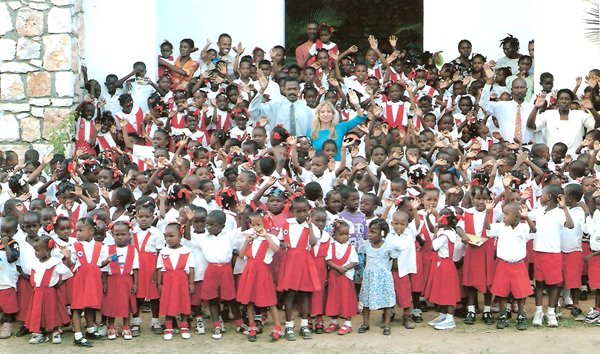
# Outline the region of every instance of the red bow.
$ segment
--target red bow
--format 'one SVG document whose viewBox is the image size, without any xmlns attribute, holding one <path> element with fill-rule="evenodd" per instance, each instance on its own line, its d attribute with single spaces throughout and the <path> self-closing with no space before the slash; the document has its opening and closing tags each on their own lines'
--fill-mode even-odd
<svg viewBox="0 0 600 354">
<path fill-rule="evenodd" d="M 67 172 L 70 174 L 74 172 L 75 172 L 75 166 L 73 162 L 69 162 L 67 165 Z"/>
<path fill-rule="evenodd" d="M 273 135 L 273 138 L 276 140 L 281 140 L 281 135 L 277 132 L 276 131 Z"/>
<path fill-rule="evenodd" d="M 471 184 L 472 186 L 476 187 L 480 185 L 479 181 L 478 179 L 474 179 Z"/>
<path fill-rule="evenodd" d="M 189 190 L 185 189 L 180 189 L 178 192 L 177 196 L 179 199 L 183 199 L 185 197 L 187 199 L 191 198 L 190 197 L 190 193 Z"/>
<path fill-rule="evenodd" d="M 113 179 L 117 179 L 121 174 L 121 171 L 117 169 L 116 165 L 114 168 L 113 166 Z"/>
<path fill-rule="evenodd" d="M 51 238 L 48 242 L 48 246 L 49 248 L 53 248 L 56 247 L 56 242 L 52 239 Z"/>
<path fill-rule="evenodd" d="M 443 226 L 448 225 L 448 214 L 444 214 L 438 218 L 438 223 Z"/>
<path fill-rule="evenodd" d="M 425 188 L 428 189 L 436 189 L 436 186 L 434 184 L 430 183 L 426 185 Z"/>
</svg>

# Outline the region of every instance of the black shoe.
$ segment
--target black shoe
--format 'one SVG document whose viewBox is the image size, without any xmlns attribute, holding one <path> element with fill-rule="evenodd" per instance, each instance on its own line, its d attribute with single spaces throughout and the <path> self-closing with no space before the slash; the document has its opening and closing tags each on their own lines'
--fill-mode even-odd
<svg viewBox="0 0 600 354">
<path fill-rule="evenodd" d="M 527 319 L 523 314 L 519 314 L 517 318 L 516 328 L 519 330 L 526 330 L 528 326 L 527 323 Z"/>
<path fill-rule="evenodd" d="M 412 317 L 413 322 L 418 323 L 422 323 L 423 321 L 423 319 L 421 315 L 419 314 L 413 314 Z"/>
<path fill-rule="evenodd" d="M 30 334 L 31 332 L 24 326 L 23 325 L 15 335 L 17 337 L 22 337 Z"/>
<path fill-rule="evenodd" d="M 475 323 L 475 313 L 473 312 L 468 312 L 468 313 L 465 319 L 464 318 L 464 323 L 470 325 L 476 324 Z"/>
<path fill-rule="evenodd" d="M 78 340 L 74 340 L 74 345 L 82 347 L 93 347 L 93 343 L 85 338 L 83 337 Z"/>
<path fill-rule="evenodd" d="M 587 290 L 583 290 L 580 292 L 580 296 L 579 299 L 584 301 L 588 299 L 588 292 Z"/>
<path fill-rule="evenodd" d="M 483 315 L 482 319 L 485 324 L 488 325 L 492 325 L 494 322 L 494 320 L 490 312 L 484 312 Z"/>
<path fill-rule="evenodd" d="M 501 315 L 496 324 L 496 328 L 499 329 L 504 329 L 508 326 L 507 317 L 504 313 L 503 315 Z"/>
<path fill-rule="evenodd" d="M 419 302 L 418 308 L 423 312 L 426 312 L 430 309 L 427 306 L 427 305 L 426 301 L 423 300 Z"/>
<path fill-rule="evenodd" d="M 91 333 L 87 332 L 86 333 L 85 335 L 86 339 L 95 340 L 105 340 L 106 338 L 106 336 L 104 336 L 98 333 L 99 332 L 95 332 Z"/>
</svg>

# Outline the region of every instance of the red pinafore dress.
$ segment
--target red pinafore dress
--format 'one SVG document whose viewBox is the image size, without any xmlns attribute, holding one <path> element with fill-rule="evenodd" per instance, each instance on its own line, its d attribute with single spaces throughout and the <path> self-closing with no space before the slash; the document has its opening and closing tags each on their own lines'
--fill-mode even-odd
<svg viewBox="0 0 600 354">
<path fill-rule="evenodd" d="M 159 312 L 160 316 L 176 316 L 180 314 L 189 315 L 191 312 L 188 275 L 185 270 L 186 265 L 189 257 L 189 253 L 184 254 L 180 254 L 176 265 L 173 266 L 170 255 L 163 255 L 163 263 L 165 270 L 162 274 L 162 286 L 160 300 L 160 308 Z"/>
<path fill-rule="evenodd" d="M 101 271 L 97 264 L 101 252 L 102 244 L 98 242 L 95 243 L 92 255 L 92 261 L 88 263 L 84 248 L 82 244 L 78 242 L 73 245 L 75 249 L 77 258 L 80 264 L 74 275 L 72 283 L 72 291 L 71 308 L 81 310 L 86 308 L 101 309 L 102 303 L 102 290 Z"/>
<path fill-rule="evenodd" d="M 319 244 L 319 248 L 316 256 L 312 251 L 311 254 L 313 256 L 319 278 L 319 282 L 321 285 L 321 289 L 313 292 L 311 299 L 310 315 L 323 315 L 325 308 L 325 303 L 327 292 L 325 288 L 327 279 L 327 266 L 325 258 L 331 244 L 331 239 L 326 242 Z"/>
<path fill-rule="evenodd" d="M 141 244 L 139 242 L 138 236 L 134 234 L 133 241 L 134 246 L 138 253 L 139 260 L 138 279 L 138 284 L 136 296 L 138 298 L 146 299 L 150 300 L 159 298 L 158 291 L 155 280 L 155 273 L 158 256 L 154 253 L 145 251 L 147 242 L 148 242 L 151 236 L 151 232 L 149 230 L 144 237 Z"/>
<path fill-rule="evenodd" d="M 339 275 L 332 269 L 330 269 L 328 279 L 327 299 L 326 303 L 325 314 L 328 316 L 340 316 L 344 318 L 350 318 L 357 314 L 358 302 L 353 280 L 345 276 L 347 275 Z M 335 243 L 331 243 L 332 262 L 338 266 L 343 266 L 349 259 L 351 252 L 351 246 L 349 246 L 344 254 L 340 259 L 336 258 Z"/>
<path fill-rule="evenodd" d="M 127 254 L 122 271 L 118 262 L 110 262 L 109 266 L 111 273 L 107 277 L 107 291 L 103 299 L 102 312 L 104 316 L 115 318 L 125 318 L 137 311 L 136 297 L 131 292 L 133 285 L 133 275 L 131 274 L 135 255 L 135 251 L 134 247 L 130 245 L 127 250 Z M 116 245 L 109 245 L 109 255 L 116 254 Z"/>
<path fill-rule="evenodd" d="M 273 306 L 277 304 L 276 292 L 270 269 L 264 262 L 265 257 L 269 248 L 268 240 L 262 240 L 255 257 L 253 254 L 251 244 L 247 247 L 245 255 L 247 258 L 247 263 L 242 274 L 240 275 L 236 297 L 237 301 L 243 304 L 253 303 L 259 307 L 264 307 Z"/>
<path fill-rule="evenodd" d="M 488 239 L 489 240 L 479 247 L 467 245 L 464 257 L 464 262 L 462 276 L 462 285 L 476 288 L 479 293 L 486 293 L 492 285 L 495 267 L 495 253 L 494 240 Z M 464 218 L 465 232 L 469 234 L 476 234 L 474 223 L 474 215 L 465 211 Z M 486 237 L 486 231 L 484 228 L 480 237 Z M 490 224 L 492 220 L 492 215 L 490 215 Z"/>
<path fill-rule="evenodd" d="M 413 274 L 409 274 L 411 283 L 412 292 L 419 293 L 423 293 L 429 273 L 431 262 L 435 259 L 436 255 L 432 248 L 430 233 L 426 224 L 426 222 L 423 216 L 419 214 L 420 221 L 424 224 L 420 232 L 420 236 L 424 239 L 424 245 L 420 246 L 418 242 L 415 241 L 416 251 L 416 256 L 417 272 Z"/>
<path fill-rule="evenodd" d="M 50 331 L 59 326 L 69 323 L 70 319 L 67 313 L 65 304 L 63 304 L 55 288 L 50 286 L 51 279 L 55 266 L 45 270 L 41 283 L 39 287 L 35 287 L 34 276 L 36 270 L 32 270 L 30 281 L 33 288 L 34 286 L 33 294 L 25 321 L 25 326 L 33 333 L 41 333 L 42 328 Z"/>
<path fill-rule="evenodd" d="M 431 263 L 431 267 L 423 295 L 431 302 L 437 305 L 443 305 L 453 306 L 461 300 L 461 291 L 456 267 L 453 260 L 453 256 L 455 247 L 453 242 L 449 239 L 447 235 L 443 234 L 439 236 L 448 238 L 447 242 L 450 255 L 446 258 L 442 258 L 438 256 L 436 260 Z"/>
<path fill-rule="evenodd" d="M 311 255 L 309 249 L 309 228 L 303 228 L 296 247 L 291 247 L 289 232 L 289 223 L 285 223 L 282 228 L 284 238 L 284 242 L 287 246 L 285 253 L 285 257 L 281 262 L 277 287 L 277 291 L 281 291 L 294 290 L 308 292 L 313 292 L 321 289 L 321 285 L 319 281 L 319 276 L 314 259 Z"/>
</svg>

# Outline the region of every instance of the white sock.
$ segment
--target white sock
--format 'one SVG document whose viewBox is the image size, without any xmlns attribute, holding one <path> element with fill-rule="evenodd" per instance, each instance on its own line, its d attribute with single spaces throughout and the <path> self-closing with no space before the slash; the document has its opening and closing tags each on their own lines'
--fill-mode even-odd
<svg viewBox="0 0 600 354">
<path fill-rule="evenodd" d="M 308 319 L 301 319 L 300 324 L 301 327 L 307 327 L 308 325 Z"/>
<path fill-rule="evenodd" d="M 332 324 L 338 324 L 338 319 L 336 318 L 332 318 L 331 321 Z"/>
<path fill-rule="evenodd" d="M 484 304 L 484 312 L 491 312 L 491 306 L 485 306 Z"/>
<path fill-rule="evenodd" d="M 536 306 L 536 312 L 543 313 L 543 309 L 542 306 Z"/>
<path fill-rule="evenodd" d="M 141 325 L 142 321 L 140 317 L 133 317 L 131 321 L 131 325 L 133 326 L 134 325 L 139 325 L 137 326 Z"/>
<path fill-rule="evenodd" d="M 294 328 L 294 321 L 286 321 L 285 323 L 285 327 L 288 328 Z"/>
<path fill-rule="evenodd" d="M 548 310 L 547 311 L 548 315 L 554 315 L 555 313 L 555 308 L 553 307 L 548 307 Z"/>
<path fill-rule="evenodd" d="M 152 324 L 150 325 L 155 324 L 160 324 L 159 318 L 152 318 L 150 323 Z"/>
<path fill-rule="evenodd" d="M 353 326 L 351 325 L 351 321 L 350 320 L 346 320 L 344 323 L 344 326 L 349 327 Z"/>
<path fill-rule="evenodd" d="M 473 312 L 474 314 L 475 310 L 475 306 L 473 305 L 468 305 L 467 308 L 468 312 Z"/>
<path fill-rule="evenodd" d="M 83 336 L 82 332 L 75 332 L 74 334 L 74 338 L 75 340 L 79 340 L 83 338 Z"/>
<path fill-rule="evenodd" d="M 96 332 L 96 327 L 94 326 L 90 327 L 86 327 L 86 332 L 88 333 L 92 333 Z"/>
<path fill-rule="evenodd" d="M 587 285 L 582 285 L 580 289 L 582 291 L 588 291 L 588 289 Z"/>
</svg>

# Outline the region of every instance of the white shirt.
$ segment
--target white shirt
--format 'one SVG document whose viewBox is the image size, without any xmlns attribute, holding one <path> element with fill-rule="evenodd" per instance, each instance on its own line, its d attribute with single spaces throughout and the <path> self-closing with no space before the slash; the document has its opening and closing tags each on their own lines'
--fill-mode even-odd
<svg viewBox="0 0 600 354">
<path fill-rule="evenodd" d="M 20 267 L 24 274 L 30 275 L 31 271 L 35 266 L 35 264 L 39 262 L 35 254 L 35 250 L 32 245 L 27 242 L 25 238 L 19 239 L 15 238 L 19 246 L 20 252 L 19 257 L 15 263 Z"/>
<path fill-rule="evenodd" d="M 473 207 L 465 210 L 465 212 L 473 215 L 473 223 L 474 231 L 476 236 L 481 237 L 483 229 L 483 225 L 486 217 L 487 212 L 485 210 L 480 212 Z M 457 227 L 461 227 L 466 233 L 466 228 L 464 219 L 457 223 Z"/>
<path fill-rule="evenodd" d="M 289 235 L 290 246 L 293 248 L 297 248 L 300 237 L 303 231 L 308 228 L 308 224 L 305 222 L 299 224 L 296 218 L 290 218 L 285 220 L 289 225 L 289 232 L 288 237 Z M 284 241 L 284 231 L 282 227 L 278 236 L 279 240 Z M 308 241 L 307 249 L 310 249 L 310 244 Z"/>
<path fill-rule="evenodd" d="M 96 241 L 92 239 L 91 241 L 79 241 L 83 246 L 83 248 L 85 255 L 79 255 L 84 256 L 88 263 L 92 262 L 93 252 L 95 247 Z M 81 264 L 78 258 L 77 252 L 75 248 L 76 243 L 69 246 L 71 253 L 71 261 L 75 264 L 73 270 L 74 271 L 78 269 L 81 265 Z M 100 249 L 100 254 L 97 261 L 96 265 L 99 266 L 108 258 L 108 246 L 102 245 Z"/>
<path fill-rule="evenodd" d="M 55 267 L 50 278 L 49 286 L 54 287 L 61 280 L 65 280 L 70 278 L 74 275 L 67 266 L 62 263 L 62 261 L 54 257 L 50 257 L 47 261 L 43 262 L 37 262 L 35 268 L 35 273 L 33 277 L 34 281 L 35 287 L 40 287 L 46 270 Z"/>
<path fill-rule="evenodd" d="M 17 261 L 10 263 L 8 262 L 6 249 L 2 249 L 0 252 L 0 290 L 12 288 L 16 289 L 19 274 L 17 268 Z M 10 246 L 19 245 L 14 243 Z"/>
<path fill-rule="evenodd" d="M 348 248 L 350 248 L 350 254 L 346 262 L 342 266 L 346 266 L 352 263 L 358 263 L 358 255 L 354 247 L 349 243 L 342 244 L 336 241 L 333 241 L 332 245 L 335 244 L 335 258 L 340 259 L 344 256 Z M 345 274 L 346 277 L 351 280 L 354 278 L 355 270 L 353 268 L 348 270 Z M 333 259 L 333 247 L 330 247 L 327 254 L 325 258 L 327 260 Z"/>
<path fill-rule="evenodd" d="M 147 84 L 143 84 L 137 83 L 135 79 L 127 84 L 129 86 L 129 92 L 133 99 L 134 104 L 140 107 L 144 113 L 149 111 L 148 103 L 147 101 L 149 96 L 155 92 L 155 89 L 151 85 Z"/>
<path fill-rule="evenodd" d="M 120 273 L 118 274 L 123 274 L 124 269 L 126 260 L 129 255 L 129 246 L 121 247 L 116 246 L 116 252 L 118 259 L 117 261 L 119 265 Z M 137 252 L 134 246 L 131 250 L 134 254 L 133 259 L 132 268 L 129 274 L 133 274 L 133 269 L 139 269 L 139 261 Z M 112 259 L 105 267 L 101 268 L 103 272 L 107 272 L 109 275 L 113 275 L 111 267 Z M 109 254 L 109 257 L 112 257 L 112 254 Z"/>
<path fill-rule="evenodd" d="M 191 231 L 190 236 L 190 240 L 182 239 L 182 245 L 183 245 L 191 249 L 194 256 L 194 281 L 203 281 L 205 272 L 208 265 L 208 262 L 204 256 L 201 249 L 199 239 L 207 235 L 206 232 L 199 234 Z"/>
<path fill-rule="evenodd" d="M 454 245 L 453 261 L 455 262 L 459 261 L 462 257 L 464 253 L 465 246 L 462 242 L 457 235 L 455 231 L 451 230 L 439 230 L 439 234 L 436 238 L 432 240 L 432 246 L 435 252 L 437 251 L 439 258 L 449 258 L 449 251 L 448 242 L 452 242 Z"/>
<path fill-rule="evenodd" d="M 333 241 L 333 240 L 328 232 L 323 230 L 323 231 L 319 230 L 317 226 L 313 224 L 313 231 L 314 235 L 318 237 L 318 240 L 312 250 L 314 257 L 318 254 L 321 247 L 327 247 L 326 245 L 322 245 L 329 241 Z M 320 237 L 317 236 L 320 235 Z"/>
<path fill-rule="evenodd" d="M 324 197 L 330 191 L 332 190 L 334 186 L 336 181 L 336 177 L 335 172 L 329 171 L 327 168 L 324 172 L 319 178 L 312 172 L 303 168 L 302 167 L 302 171 L 299 177 L 305 185 L 310 182 L 316 182 L 320 184 L 323 192 Z"/>
<path fill-rule="evenodd" d="M 537 116 L 535 121 L 536 131 L 542 131 L 547 145 L 552 148 L 556 142 L 561 142 L 567 145 L 569 154 L 575 154 L 575 150 L 581 145 L 586 130 L 592 130 L 595 126 L 595 121 L 593 117 L 589 112 L 581 110 L 570 110 L 568 116 L 568 120 L 561 120 L 560 115 L 558 110 L 547 110 Z"/>
<path fill-rule="evenodd" d="M 600 251 L 600 211 L 596 210 L 593 214 L 590 221 L 591 223 L 590 231 L 591 235 L 590 240 L 590 247 L 592 251 Z"/>
<path fill-rule="evenodd" d="M 526 242 L 533 237 L 530 236 L 530 229 L 528 223 L 519 223 L 513 230 L 512 226 L 501 223 L 494 223 L 490 225 L 490 229 L 485 233 L 490 237 L 498 237 L 496 254 L 498 258 L 510 263 L 514 263 L 523 260 L 526 256 Z"/>
<path fill-rule="evenodd" d="M 564 224 L 566 220 L 564 212 L 560 207 L 557 207 L 547 212 L 542 208 L 536 209 L 530 212 L 529 215 L 532 220 L 536 221 L 536 227 L 537 231 L 534 240 L 533 250 L 535 251 L 549 253 L 561 253 L 561 231 L 564 227 Z"/>
<path fill-rule="evenodd" d="M 399 278 L 401 278 L 409 274 L 416 274 L 417 272 L 416 253 L 415 240 L 419 232 L 413 227 L 408 226 L 401 235 L 397 235 L 393 230 L 388 234 L 387 239 L 395 243 L 400 251 L 397 259 L 398 271 Z"/>
<path fill-rule="evenodd" d="M 490 101 L 490 85 L 486 84 L 483 89 L 480 101 L 481 107 L 486 111 L 490 112 L 497 120 L 500 127 L 499 129 L 500 133 L 505 140 L 510 142 L 514 141 L 515 128 L 516 116 L 517 118 L 518 104 L 514 100 L 508 101 L 502 101 L 494 102 Z M 533 139 L 534 131 L 527 128 L 527 119 L 534 106 L 531 102 L 524 101 L 520 106 L 521 118 L 521 126 L 522 140 L 523 144 L 526 144 Z M 493 126 L 491 118 L 488 122 L 488 126 L 493 131 L 498 129 Z"/>
<path fill-rule="evenodd" d="M 118 112 L 121 111 L 121 107 L 119 102 L 119 98 L 122 93 L 120 89 L 116 89 L 115 94 L 111 96 L 108 92 L 107 90 L 103 90 L 100 96 L 100 100 L 105 100 L 105 104 L 102 108 L 102 112 L 110 111 L 113 115 Z"/>
<path fill-rule="evenodd" d="M 218 236 L 207 234 L 199 237 L 198 242 L 202 252 L 208 263 L 228 263 L 231 261 L 236 242 L 233 233 L 225 231 L 222 231 Z"/>
<path fill-rule="evenodd" d="M 159 231 L 156 227 L 151 227 L 145 230 L 143 230 L 137 226 L 133 229 L 132 237 L 136 239 L 140 248 L 147 236 L 148 239 L 145 245 L 144 249 L 138 250 L 142 252 L 157 253 L 161 249 L 165 248 L 166 245 L 163 233 Z M 132 238 L 132 245 L 136 246 L 134 241 Z M 150 234 L 148 237 L 148 232 Z"/>
<path fill-rule="evenodd" d="M 255 258 L 263 242 L 269 242 L 265 239 L 261 238 L 256 238 L 250 243 L 248 247 L 250 247 L 252 252 L 252 256 Z M 273 257 L 274 253 L 272 249 L 268 246 L 263 262 L 266 264 L 271 264 Z M 271 240 L 277 244 L 278 240 L 276 236 L 271 234 L 266 234 Z M 246 254 L 240 256 L 247 260 Z M 254 232 L 251 228 L 249 231 Z"/>
<path fill-rule="evenodd" d="M 179 248 L 172 248 L 168 247 L 164 248 L 159 252 L 159 256 L 157 260 L 157 269 L 159 269 L 163 272 L 165 272 L 164 261 L 165 258 L 170 258 L 171 263 L 174 269 L 175 267 L 176 269 L 179 259 L 182 255 L 189 254 L 184 270 L 189 274 L 190 268 L 194 269 L 193 268 L 195 262 L 193 253 L 190 249 L 184 246 L 180 246 Z"/>
<path fill-rule="evenodd" d="M 564 253 L 569 253 L 573 252 L 582 251 L 581 243 L 582 241 L 583 233 L 588 231 L 588 228 L 586 226 L 586 218 L 584 210 L 581 207 L 578 206 L 571 208 L 570 207 L 569 212 L 574 224 L 574 229 L 569 229 L 565 227 L 560 231 L 561 239 L 561 251 Z"/>
</svg>

